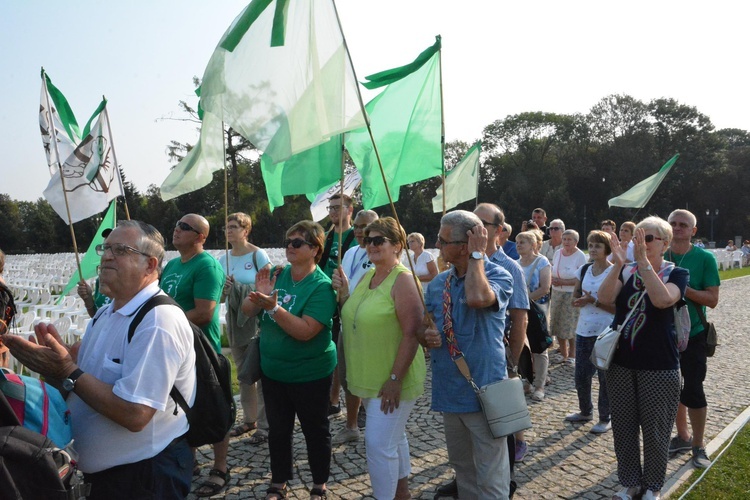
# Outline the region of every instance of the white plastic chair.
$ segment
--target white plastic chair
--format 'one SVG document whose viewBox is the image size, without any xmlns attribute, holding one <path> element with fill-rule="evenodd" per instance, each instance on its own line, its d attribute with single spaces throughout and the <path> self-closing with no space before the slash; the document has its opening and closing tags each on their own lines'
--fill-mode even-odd
<svg viewBox="0 0 750 500">
<path fill-rule="evenodd" d="M 72 343 L 70 337 L 71 321 L 69 317 L 63 316 L 52 323 L 57 330 L 61 338 L 68 344 Z"/>
</svg>

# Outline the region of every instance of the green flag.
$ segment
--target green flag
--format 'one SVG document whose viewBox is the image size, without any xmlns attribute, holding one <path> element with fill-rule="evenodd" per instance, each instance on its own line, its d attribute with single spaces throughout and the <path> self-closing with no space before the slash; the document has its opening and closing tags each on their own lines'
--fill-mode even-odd
<svg viewBox="0 0 750 500">
<path fill-rule="evenodd" d="M 42 68 L 42 84 L 39 111 L 39 124 L 48 165 L 50 171 L 50 175 L 54 175 L 58 169 L 58 164 L 66 160 L 75 149 L 80 141 L 80 134 L 77 122 L 72 110 L 67 100 L 60 90 L 52 84 L 51 79 Z M 53 142 L 53 135 L 56 142 Z"/>
<path fill-rule="evenodd" d="M 615 206 L 619 207 L 640 208 L 644 207 L 653 195 L 676 161 L 680 154 L 676 154 L 670 160 L 665 163 L 657 173 L 641 181 L 624 193 L 609 200 L 608 203 L 609 207 Z"/>
<path fill-rule="evenodd" d="M 284 195 L 307 194 L 314 194 L 326 188 L 339 180 L 341 175 L 342 148 L 343 135 L 338 135 L 330 140 L 320 145 L 304 151 L 293 156 L 284 162 L 273 163 L 269 156 L 264 154 L 261 158 L 261 170 L 266 189 L 270 211 L 284 204 Z"/>
<path fill-rule="evenodd" d="M 370 117 L 372 133 L 379 152 L 386 178 L 393 200 L 398 200 L 400 186 L 440 175 L 442 171 L 442 109 L 440 83 L 440 37 L 437 37 L 436 43 L 421 54 L 413 63 L 367 77 L 372 83 L 365 86 L 388 85 L 383 91 L 366 105 L 366 110 Z M 387 204 L 388 198 L 369 133 L 366 129 L 359 129 L 347 134 L 346 147 L 362 177 L 362 201 L 365 208 L 370 209 Z"/>
<path fill-rule="evenodd" d="M 112 200 L 110 206 L 81 262 L 81 270 L 83 274 L 83 279 L 87 280 L 97 275 L 96 268 L 100 263 L 101 257 L 95 252 L 95 247 L 103 242 L 105 238 L 102 233 L 106 230 L 110 230 L 114 229 L 116 222 L 116 200 Z M 77 270 L 76 270 L 63 290 L 59 299 L 58 303 L 76 286 L 80 280 L 80 276 Z"/>
<path fill-rule="evenodd" d="M 446 193 L 445 206 L 446 210 L 450 209 L 463 202 L 477 197 L 479 166 L 479 162 L 481 150 L 481 141 L 477 141 L 467 152 L 455 167 L 446 174 L 445 187 Z M 441 184 L 436 191 L 436 196 L 432 199 L 433 211 L 437 213 L 443 211 L 443 187 Z"/>
</svg>

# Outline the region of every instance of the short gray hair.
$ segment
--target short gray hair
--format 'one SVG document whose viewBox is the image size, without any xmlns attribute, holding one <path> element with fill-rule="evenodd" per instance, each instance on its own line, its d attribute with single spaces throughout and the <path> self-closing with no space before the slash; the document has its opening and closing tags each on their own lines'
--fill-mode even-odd
<svg viewBox="0 0 750 500">
<path fill-rule="evenodd" d="M 649 216 L 638 223 L 635 229 L 643 228 L 644 230 L 649 229 L 655 230 L 663 240 L 663 241 L 667 243 L 671 242 L 673 235 L 673 231 L 671 225 L 663 219 L 657 216 Z"/>
<path fill-rule="evenodd" d="M 578 232 L 572 229 L 568 229 L 563 231 L 562 236 L 570 236 L 574 237 L 576 242 L 580 241 L 580 237 Z"/>
<path fill-rule="evenodd" d="M 559 219 L 554 219 L 549 223 L 548 227 L 552 227 L 552 225 L 556 223 L 561 227 L 564 232 L 565 230 L 565 226 L 564 222 L 561 219 L 557 218 Z"/>
<path fill-rule="evenodd" d="M 363 210 L 358 211 L 355 217 L 354 216 L 354 220 L 361 217 L 365 217 L 373 221 L 378 219 L 379 217 L 377 213 L 373 210 L 361 209 Z"/>
<path fill-rule="evenodd" d="M 153 257 L 157 258 L 158 262 L 157 269 L 161 269 L 162 263 L 165 253 L 165 243 L 162 234 L 153 226 L 144 222 L 136 220 L 120 220 L 117 226 L 119 228 L 135 228 L 140 234 L 138 240 L 134 243 L 134 247 L 146 254 Z"/>
<path fill-rule="evenodd" d="M 696 227 L 697 223 L 696 216 L 691 212 L 685 209 L 678 209 L 671 212 L 668 218 L 668 221 L 671 222 L 672 218 L 677 215 L 682 215 L 688 218 L 691 224 L 691 227 Z"/>
<path fill-rule="evenodd" d="M 441 218 L 441 226 L 446 226 L 451 228 L 451 239 L 454 241 L 467 241 L 467 232 L 477 225 L 482 225 L 481 219 L 475 214 L 471 212 L 463 210 L 455 210 L 448 213 Z"/>
</svg>

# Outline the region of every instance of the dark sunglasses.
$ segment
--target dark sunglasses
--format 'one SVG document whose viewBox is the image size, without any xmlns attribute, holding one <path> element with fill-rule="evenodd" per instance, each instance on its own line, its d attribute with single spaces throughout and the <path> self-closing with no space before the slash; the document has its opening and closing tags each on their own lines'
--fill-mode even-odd
<svg viewBox="0 0 750 500">
<path fill-rule="evenodd" d="M 492 226 L 499 226 L 499 224 L 494 223 L 490 222 L 480 219 L 482 223 L 485 227 Z"/>
<path fill-rule="evenodd" d="M 384 236 L 379 236 L 371 237 L 367 236 L 363 238 L 363 241 L 366 246 L 371 244 L 375 246 L 379 246 L 383 245 L 387 241 L 392 243 L 392 240 Z"/>
<path fill-rule="evenodd" d="M 201 232 L 193 228 L 193 227 L 186 223 L 182 221 L 178 221 L 176 224 L 176 228 L 178 228 L 183 231 L 192 231 L 196 233 L 197 234 L 201 234 Z"/>
<path fill-rule="evenodd" d="M 295 249 L 299 249 L 303 245 L 313 246 L 313 244 L 302 239 L 296 238 L 294 239 L 285 239 L 283 243 L 285 248 L 289 246 L 291 243 L 291 246 Z"/>
<path fill-rule="evenodd" d="M 549 227 L 548 230 L 551 231 L 558 231 L 563 229 L 559 227 L 556 227 L 552 226 L 554 227 Z"/>
<path fill-rule="evenodd" d="M 644 236 L 644 241 L 647 243 L 649 243 L 656 239 L 657 240 L 663 241 L 663 238 L 654 236 L 655 235 L 648 234 Z"/>
</svg>

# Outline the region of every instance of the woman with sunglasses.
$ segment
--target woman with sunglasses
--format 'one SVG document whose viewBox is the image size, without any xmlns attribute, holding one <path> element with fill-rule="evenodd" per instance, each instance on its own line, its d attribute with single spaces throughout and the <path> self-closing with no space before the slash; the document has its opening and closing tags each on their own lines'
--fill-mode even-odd
<svg viewBox="0 0 750 500">
<path fill-rule="evenodd" d="M 348 278 L 341 267 L 334 272 L 333 283 L 342 304 L 342 323 L 348 387 L 352 394 L 363 398 L 366 410 L 365 442 L 368 466 L 374 497 L 379 500 L 410 499 L 408 480 L 411 471 L 409 449 L 405 428 L 410 413 L 423 390 L 426 371 L 424 356 L 416 336 L 424 314 L 421 292 L 408 269 L 400 263 L 400 256 L 406 245 L 406 234 L 393 217 L 383 217 L 366 226 L 364 240 L 369 258 L 375 267 L 366 273 L 349 297 Z"/>
<path fill-rule="evenodd" d="M 228 342 L 238 371 L 242 371 L 242 366 L 246 358 L 246 349 L 251 340 L 257 333 L 257 318 L 247 318 L 241 311 L 242 302 L 249 292 L 254 290 L 257 273 L 262 269 L 271 267 L 270 259 L 265 251 L 249 242 L 248 238 L 252 230 L 252 220 L 250 216 L 241 212 L 228 215 L 226 229 L 226 239 L 232 247 L 228 254 L 223 253 L 218 260 L 227 276 L 220 301 L 227 303 L 226 321 Z M 267 440 L 267 425 L 262 393 L 258 382 L 251 385 L 239 382 L 240 400 L 245 420 L 230 431 L 230 437 L 237 437 L 252 431 L 248 444 L 259 444 Z"/>
<path fill-rule="evenodd" d="M 330 280 L 318 266 L 324 248 L 325 236 L 323 228 L 313 221 L 300 221 L 287 230 L 285 243 L 288 266 L 261 269 L 256 276 L 256 290 L 249 293 L 242 305 L 242 311 L 249 317 L 259 315 L 262 384 L 269 427 L 269 449 L 272 476 L 266 499 L 287 498 L 287 484 L 293 477 L 292 445 L 295 416 L 299 419 L 307 445 L 308 460 L 314 484 L 309 498 L 320 499 L 327 497 L 326 483 L 330 474 L 331 442 L 328 415 L 329 392 L 336 363 L 336 349 L 331 336 L 332 317 L 336 308 L 336 297 Z"/>
<path fill-rule="evenodd" d="M 672 237 L 672 228 L 668 222 L 658 217 L 647 217 L 636 226 L 634 241 L 635 262 L 628 264 L 626 253 L 615 236 L 612 246 L 614 266 L 599 288 L 599 302 L 616 304 L 613 325 L 621 325 L 632 308 L 637 308 L 623 328 L 612 363 L 606 374 L 606 384 L 609 397 L 615 450 L 618 466 L 618 478 L 623 487 L 612 499 L 629 500 L 643 493 L 642 499 L 658 499 L 665 479 L 671 432 L 677 412 L 680 390 L 679 356 L 676 344 L 673 306 L 683 299 L 688 279 L 688 272 L 663 259 Z M 640 452 L 640 434 L 643 438 L 643 461 Z"/>
</svg>

